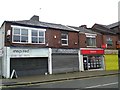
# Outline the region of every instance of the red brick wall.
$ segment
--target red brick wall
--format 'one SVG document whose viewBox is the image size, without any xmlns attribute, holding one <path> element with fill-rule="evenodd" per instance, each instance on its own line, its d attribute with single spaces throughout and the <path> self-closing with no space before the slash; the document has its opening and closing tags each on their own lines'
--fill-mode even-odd
<svg viewBox="0 0 120 90">
<path fill-rule="evenodd" d="M 98 34 L 97 33 L 96 40 L 96 44 L 97 48 L 101 48 L 102 44 L 102 35 Z"/>
<path fill-rule="evenodd" d="M 113 43 L 113 46 L 109 46 L 106 48 L 111 49 L 116 49 L 117 37 L 118 36 L 112 35 L 107 35 L 103 35 L 103 43 L 106 44 L 106 42 L 107 36 L 108 36 L 112 39 Z"/>
<path fill-rule="evenodd" d="M 84 34 L 80 34 L 79 39 L 79 47 L 82 48 L 86 48 L 87 47 L 86 44 L 86 35 Z"/>
<path fill-rule="evenodd" d="M 76 32 L 65 31 L 69 34 L 68 35 L 69 40 L 68 43 L 69 43 L 68 46 L 62 46 L 61 43 L 61 34 L 62 30 L 50 29 L 46 29 L 45 36 L 45 44 L 24 44 L 16 43 L 12 43 L 12 31 L 11 24 L 10 23 L 6 23 L 5 28 L 6 34 L 5 32 L 5 37 L 6 37 L 7 30 L 11 30 L 11 36 L 10 34 L 9 39 L 10 41 L 7 40 L 7 38 L 5 38 L 5 42 L 5 46 L 25 46 L 30 47 L 28 46 L 33 47 L 43 47 L 44 49 L 44 47 L 59 48 L 78 48 L 78 33 Z"/>
<path fill-rule="evenodd" d="M 68 38 L 69 42 L 68 40 L 68 46 L 62 46 L 61 41 L 61 30 L 48 29 L 46 32 L 47 42 L 49 46 L 49 47 L 58 48 L 78 48 L 78 33 L 76 32 L 68 32 Z M 66 32 L 67 32 L 67 31 L 66 30 Z M 55 39 L 55 37 L 56 37 L 56 38 Z"/>
<path fill-rule="evenodd" d="M 75 32 L 69 32 L 69 39 L 68 44 L 69 42 L 69 48 L 79 48 L 78 38 L 79 36 L 78 37 L 79 33 Z"/>
</svg>

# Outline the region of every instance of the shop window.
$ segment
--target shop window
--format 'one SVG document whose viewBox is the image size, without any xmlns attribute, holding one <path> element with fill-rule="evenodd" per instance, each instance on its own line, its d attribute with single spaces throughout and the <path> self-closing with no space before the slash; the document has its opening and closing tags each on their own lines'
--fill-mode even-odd
<svg viewBox="0 0 120 90">
<path fill-rule="evenodd" d="M 96 36 L 94 35 L 86 35 L 86 41 L 87 47 L 96 47 Z"/>
<path fill-rule="evenodd" d="M 109 37 L 107 37 L 106 42 L 107 42 L 107 46 L 112 46 L 113 44 L 113 40 Z"/>
<path fill-rule="evenodd" d="M 97 69 L 102 68 L 102 61 L 100 56 L 89 56 L 88 59 L 88 68 L 91 69 Z"/>
<path fill-rule="evenodd" d="M 62 45 L 68 45 L 68 34 L 63 34 L 62 32 L 61 37 L 61 41 Z"/>
</svg>

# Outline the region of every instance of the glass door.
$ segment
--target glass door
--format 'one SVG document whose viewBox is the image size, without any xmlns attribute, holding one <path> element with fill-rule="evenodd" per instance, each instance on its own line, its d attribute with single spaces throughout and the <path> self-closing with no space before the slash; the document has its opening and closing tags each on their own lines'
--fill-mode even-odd
<svg viewBox="0 0 120 90">
<path fill-rule="evenodd" d="M 88 70 L 88 57 L 86 56 L 84 56 L 83 59 L 84 70 Z"/>
</svg>

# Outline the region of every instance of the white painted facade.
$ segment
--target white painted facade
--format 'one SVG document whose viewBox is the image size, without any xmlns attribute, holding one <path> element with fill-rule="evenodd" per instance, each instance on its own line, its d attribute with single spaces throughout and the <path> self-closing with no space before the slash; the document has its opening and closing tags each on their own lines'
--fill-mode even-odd
<svg viewBox="0 0 120 90">
<path fill-rule="evenodd" d="M 10 78 L 10 58 L 16 58 L 31 57 L 48 57 L 48 73 L 51 74 L 52 74 L 52 67 L 51 52 L 51 48 L 24 48 L 20 47 L 22 48 L 18 47 L 4 47 L 4 51 L 2 63 L 2 72 L 3 74 L 2 75 L 6 78 Z"/>
</svg>

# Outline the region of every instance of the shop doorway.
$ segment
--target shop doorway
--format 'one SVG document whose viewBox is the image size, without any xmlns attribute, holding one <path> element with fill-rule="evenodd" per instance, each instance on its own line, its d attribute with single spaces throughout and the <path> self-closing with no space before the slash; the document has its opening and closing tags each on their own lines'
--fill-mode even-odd
<svg viewBox="0 0 120 90">
<path fill-rule="evenodd" d="M 83 57 L 83 62 L 84 70 L 88 70 L 88 57 L 86 56 Z"/>
</svg>

